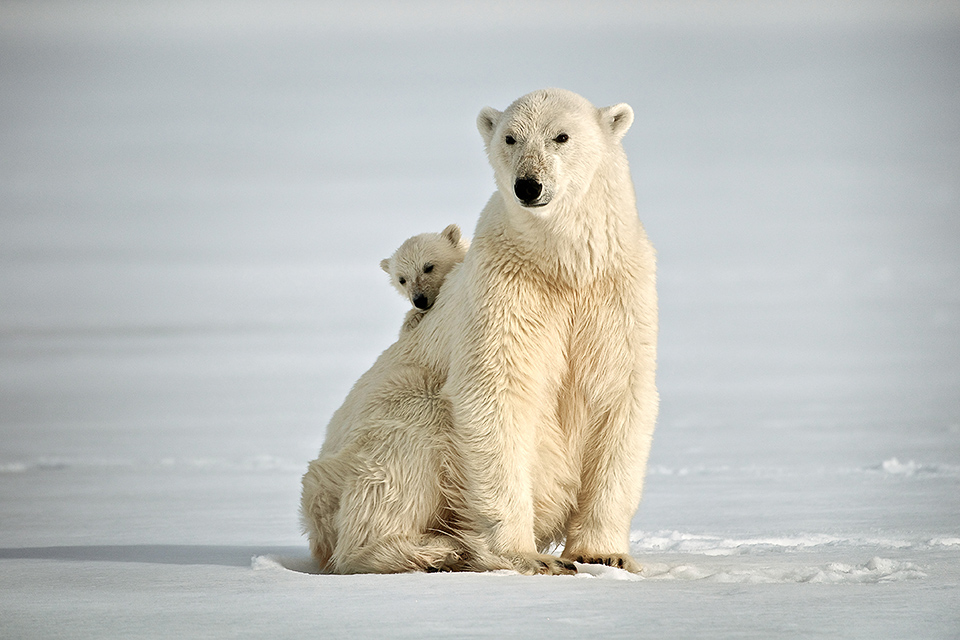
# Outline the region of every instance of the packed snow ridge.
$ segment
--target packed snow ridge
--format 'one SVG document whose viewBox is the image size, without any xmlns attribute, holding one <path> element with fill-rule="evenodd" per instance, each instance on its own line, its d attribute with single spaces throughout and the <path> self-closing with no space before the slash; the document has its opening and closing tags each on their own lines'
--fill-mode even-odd
<svg viewBox="0 0 960 640">
<path fill-rule="evenodd" d="M 734 538 L 670 531 L 651 532 L 635 531 L 631 534 L 631 551 L 638 556 L 654 553 L 666 553 L 691 554 L 707 556 L 739 556 L 760 555 L 770 552 L 791 552 L 825 550 L 831 548 L 867 548 L 891 550 L 919 549 L 923 550 L 960 546 L 960 538 L 946 536 L 908 540 L 900 538 L 850 537 L 820 533 L 750 538 Z"/>
<path fill-rule="evenodd" d="M 857 565 L 835 562 L 814 566 L 799 566 L 788 564 L 757 566 L 720 567 L 686 562 L 672 563 L 655 562 L 646 564 L 639 575 L 616 568 L 600 565 L 575 563 L 579 573 L 575 576 L 541 576 L 540 579 L 597 579 L 623 581 L 665 580 L 696 581 L 735 584 L 809 583 L 814 584 L 870 584 L 922 579 L 927 575 L 914 563 L 875 557 L 864 564 Z M 316 566 L 308 559 L 266 555 L 252 557 L 251 566 L 254 571 L 290 571 L 300 573 L 316 573 Z M 517 572 L 504 570 L 484 573 L 484 575 L 517 576 Z"/>
<path fill-rule="evenodd" d="M 895 476 L 910 477 L 914 476 L 951 478 L 960 477 L 960 465 L 921 463 L 911 460 L 902 463 L 896 456 L 870 466 L 854 468 L 819 469 L 818 473 L 826 475 L 832 474 L 843 475 L 854 473 L 879 473 Z M 661 465 L 655 465 L 648 468 L 648 476 L 708 476 L 737 474 L 755 477 L 780 477 L 798 474 L 797 470 L 782 467 L 766 466 L 733 467 L 729 466 L 707 466 L 703 465 L 673 468 Z"/>
<path fill-rule="evenodd" d="M 921 464 L 911 460 L 902 463 L 898 458 L 894 457 L 884 461 L 877 467 L 870 468 L 871 471 L 881 471 L 886 474 L 902 476 L 916 476 L 914 475 L 955 477 L 960 476 L 960 466 L 940 464 Z"/>
<path fill-rule="evenodd" d="M 673 566 L 663 563 L 653 563 L 645 566 L 642 577 L 652 579 L 699 580 L 722 583 L 768 584 L 773 583 L 814 583 L 835 584 L 848 583 L 865 584 L 911 580 L 925 578 L 926 574 L 914 563 L 875 557 L 865 564 L 857 565 L 835 562 L 819 566 L 766 566 L 762 567 L 716 568 L 683 564 Z"/>
</svg>

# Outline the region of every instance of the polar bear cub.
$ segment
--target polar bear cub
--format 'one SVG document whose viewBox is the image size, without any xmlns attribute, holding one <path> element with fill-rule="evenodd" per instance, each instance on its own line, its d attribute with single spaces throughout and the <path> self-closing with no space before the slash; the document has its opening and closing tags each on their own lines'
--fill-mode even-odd
<svg viewBox="0 0 960 640">
<path fill-rule="evenodd" d="M 451 224 L 439 233 L 424 233 L 409 238 L 388 258 L 383 259 L 380 263 L 381 268 L 390 276 L 391 284 L 404 296 L 408 298 L 415 308 L 408 313 L 403 326 L 403 331 L 416 326 L 425 313 L 434 305 L 441 286 L 452 268 L 462 262 L 469 247 L 469 240 L 463 236 L 457 224 Z"/>
<path fill-rule="evenodd" d="M 358 381 L 330 421 L 322 451 L 303 476 L 302 519 L 312 552 L 324 571 L 339 573 L 393 572 L 454 569 L 462 565 L 463 549 L 450 536 L 440 534 L 446 502 L 441 485 L 444 434 L 449 428 L 449 409 L 439 395 L 443 379 L 421 364 L 414 353 L 421 332 L 413 330 L 437 300 L 445 278 L 463 259 L 470 243 L 454 223 L 439 233 L 424 233 L 408 239 L 381 266 L 391 277 L 391 283 L 417 307 L 408 313 L 399 337 Z"/>
</svg>

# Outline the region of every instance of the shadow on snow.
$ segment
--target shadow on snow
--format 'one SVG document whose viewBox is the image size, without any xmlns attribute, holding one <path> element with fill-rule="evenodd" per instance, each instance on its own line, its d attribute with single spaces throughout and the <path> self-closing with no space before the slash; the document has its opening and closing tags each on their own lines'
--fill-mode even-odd
<svg viewBox="0 0 960 640">
<path fill-rule="evenodd" d="M 7 548 L 0 549 L 0 560 L 31 559 L 73 561 L 116 562 L 180 565 L 209 565 L 243 567 L 250 568 L 253 557 L 270 556 L 287 569 L 304 573 L 318 573 L 319 569 L 303 547 L 217 546 L 213 545 L 108 545 Z"/>
</svg>

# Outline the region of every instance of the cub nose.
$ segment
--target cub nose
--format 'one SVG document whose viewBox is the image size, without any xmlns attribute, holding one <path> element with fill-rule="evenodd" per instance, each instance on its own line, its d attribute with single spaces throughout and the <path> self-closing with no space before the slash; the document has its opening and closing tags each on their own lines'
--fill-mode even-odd
<svg viewBox="0 0 960 640">
<path fill-rule="evenodd" d="M 420 294 L 413 298 L 412 302 L 417 308 L 422 310 L 427 309 L 429 305 L 427 297 L 423 294 Z"/>
<path fill-rule="evenodd" d="M 514 190 L 517 197 L 521 202 L 528 203 L 534 202 L 540 195 L 542 191 L 542 185 L 534 179 L 530 178 L 520 178 L 516 180 Z"/>
</svg>

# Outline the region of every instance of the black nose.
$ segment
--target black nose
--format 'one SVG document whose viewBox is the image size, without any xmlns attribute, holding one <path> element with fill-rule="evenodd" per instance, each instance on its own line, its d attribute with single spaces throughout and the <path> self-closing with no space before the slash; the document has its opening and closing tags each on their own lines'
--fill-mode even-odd
<svg viewBox="0 0 960 640">
<path fill-rule="evenodd" d="M 415 307 L 422 310 L 427 309 L 429 305 L 427 297 L 422 294 L 418 294 L 412 301 Z"/>
<path fill-rule="evenodd" d="M 542 185 L 534 179 L 528 178 L 520 178 L 516 180 L 514 189 L 517 198 L 523 202 L 528 203 L 535 201 L 540 195 L 542 191 Z"/>
</svg>

